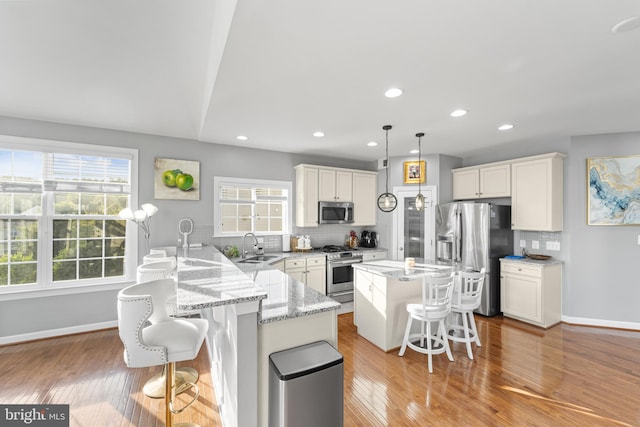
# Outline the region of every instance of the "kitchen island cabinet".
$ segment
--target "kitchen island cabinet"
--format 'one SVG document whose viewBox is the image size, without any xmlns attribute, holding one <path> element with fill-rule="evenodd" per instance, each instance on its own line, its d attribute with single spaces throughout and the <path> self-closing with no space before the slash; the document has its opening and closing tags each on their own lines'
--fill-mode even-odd
<svg viewBox="0 0 640 427">
<path fill-rule="evenodd" d="M 561 298 L 562 266 L 560 262 L 549 261 L 515 260 L 500 259 L 501 265 L 501 308 L 505 316 L 533 324 L 545 328 L 555 325 L 561 321 Z"/>
<path fill-rule="evenodd" d="M 383 260 L 354 264 L 354 320 L 359 334 L 384 351 L 388 351 L 401 346 L 406 326 L 408 315 L 405 304 L 412 303 L 421 303 L 422 287 L 422 275 L 439 274 L 445 274 L 452 271 L 450 267 L 433 265 L 417 265 L 415 269 L 405 270 L 403 262 Z M 415 327 L 420 327 L 416 321 Z"/>
<path fill-rule="evenodd" d="M 211 362 L 211 372 L 221 420 L 224 426 L 267 426 L 268 396 L 268 355 L 273 352 L 320 340 L 324 340 L 337 347 L 337 310 L 340 304 L 265 263 L 232 263 L 215 248 L 206 246 L 197 250 L 179 250 L 177 274 L 178 278 L 178 307 L 183 310 L 200 310 L 201 316 L 209 321 L 209 329 L 206 340 Z"/>
</svg>

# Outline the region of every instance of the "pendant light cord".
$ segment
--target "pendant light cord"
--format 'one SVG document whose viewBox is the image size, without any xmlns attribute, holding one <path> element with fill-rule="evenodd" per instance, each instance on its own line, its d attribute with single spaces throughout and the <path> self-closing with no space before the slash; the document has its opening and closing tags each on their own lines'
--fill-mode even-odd
<svg viewBox="0 0 640 427">
<path fill-rule="evenodd" d="M 385 171 L 386 177 L 386 193 L 389 193 L 389 189 L 388 185 L 389 183 L 389 171 L 388 173 L 389 167 L 389 163 L 388 144 L 388 133 L 389 129 L 386 129 L 386 167 Z"/>
<path fill-rule="evenodd" d="M 418 170 L 420 175 L 418 181 L 419 186 L 418 193 L 419 195 L 421 191 L 421 183 L 422 177 L 421 172 L 422 174 L 421 167 L 421 136 L 419 136 L 419 153 Z"/>
</svg>

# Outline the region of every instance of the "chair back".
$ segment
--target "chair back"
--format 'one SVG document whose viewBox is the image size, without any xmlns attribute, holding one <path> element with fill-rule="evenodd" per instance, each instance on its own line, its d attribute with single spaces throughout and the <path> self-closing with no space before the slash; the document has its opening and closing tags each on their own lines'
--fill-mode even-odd
<svg viewBox="0 0 640 427">
<path fill-rule="evenodd" d="M 176 266 L 175 262 L 169 261 L 160 261 L 158 262 L 154 262 L 138 266 L 136 278 L 137 283 L 141 283 L 159 279 L 166 279 L 170 278 L 174 271 Z"/>
<path fill-rule="evenodd" d="M 433 276 L 435 277 L 424 276 L 422 285 L 422 299 L 423 311 L 425 315 L 429 313 L 436 314 L 445 314 L 449 312 L 451 308 L 452 297 L 455 272 L 452 272 L 445 276 Z"/>
<path fill-rule="evenodd" d="M 132 285 L 123 289 L 119 292 L 117 305 L 119 336 L 125 347 L 124 360 L 128 367 L 142 367 L 167 364 L 167 347 L 146 345 L 143 338 L 143 329 L 150 324 L 156 324 L 170 319 L 166 308 L 167 302 L 176 292 L 174 279 L 161 279 Z"/>
<path fill-rule="evenodd" d="M 476 309 L 480 306 L 481 302 L 483 286 L 485 280 L 486 274 L 485 268 L 482 268 L 480 272 L 466 271 L 460 271 L 459 274 L 460 282 L 459 289 L 456 290 L 454 298 L 454 306 L 461 307 L 472 310 Z"/>
<path fill-rule="evenodd" d="M 177 247 L 175 246 L 162 246 L 164 247 L 159 247 L 151 248 L 149 252 L 151 254 L 163 254 L 164 256 L 171 257 L 176 257 L 177 253 Z"/>
</svg>

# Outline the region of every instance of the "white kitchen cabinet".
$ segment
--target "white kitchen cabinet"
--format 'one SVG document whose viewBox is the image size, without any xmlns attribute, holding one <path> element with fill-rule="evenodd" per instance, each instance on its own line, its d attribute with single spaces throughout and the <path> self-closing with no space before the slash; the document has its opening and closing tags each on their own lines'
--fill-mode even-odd
<svg viewBox="0 0 640 427">
<path fill-rule="evenodd" d="M 354 323 L 357 327 L 358 333 L 372 343 L 385 351 L 400 347 L 402 343 L 408 315 L 406 309 L 406 303 L 417 303 L 421 301 L 422 289 L 422 280 L 404 281 L 392 279 L 380 274 L 369 272 L 359 268 L 354 268 Z"/>
<path fill-rule="evenodd" d="M 318 227 L 318 168 L 306 165 L 299 165 L 295 167 L 296 173 L 296 207 L 295 224 L 299 227 Z"/>
<path fill-rule="evenodd" d="M 373 172 L 372 173 L 364 172 L 353 172 L 353 193 L 354 215 L 354 226 L 364 226 L 375 225 L 377 220 L 377 174 Z"/>
<path fill-rule="evenodd" d="M 504 315 L 516 319 L 546 328 L 561 322 L 561 297 L 562 263 L 534 263 L 501 259 L 501 309 Z"/>
<path fill-rule="evenodd" d="M 295 188 L 296 200 L 295 224 L 299 227 L 318 227 L 318 201 L 354 202 L 354 226 L 376 225 L 377 176 L 376 172 L 336 168 L 302 164 L 295 166 L 296 174 L 296 184 Z"/>
<path fill-rule="evenodd" d="M 509 162 L 500 164 L 493 164 L 457 169 L 453 169 L 453 199 L 458 200 L 488 198 L 511 197 L 511 179 L 510 175 L 511 171 Z"/>
<path fill-rule="evenodd" d="M 363 253 L 363 262 L 377 261 L 386 259 L 387 255 L 387 254 L 386 250 L 364 250 Z"/>
<path fill-rule="evenodd" d="M 285 270 L 285 267 L 284 260 L 280 260 L 272 264 L 270 264 L 270 266 L 282 272 L 286 271 Z"/>
<path fill-rule="evenodd" d="M 284 272 L 293 278 L 304 283 L 321 294 L 326 295 L 326 258 L 324 255 L 321 256 L 298 257 L 285 259 L 285 263 Z"/>
<path fill-rule="evenodd" d="M 318 181 L 318 195 L 319 201 L 352 202 L 352 183 L 353 175 L 352 171 L 334 169 L 326 168 L 328 169 L 319 168 Z"/>
<path fill-rule="evenodd" d="M 546 155 L 536 156 L 513 162 L 511 166 L 512 184 L 512 230 L 563 231 L 563 164 L 564 154 L 556 153 L 551 153 Z"/>
</svg>

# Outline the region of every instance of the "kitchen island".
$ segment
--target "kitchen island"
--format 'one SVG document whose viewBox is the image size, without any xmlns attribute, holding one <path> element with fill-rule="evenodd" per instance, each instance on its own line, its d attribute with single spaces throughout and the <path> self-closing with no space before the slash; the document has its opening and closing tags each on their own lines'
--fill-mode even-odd
<svg viewBox="0 0 640 427">
<path fill-rule="evenodd" d="M 337 347 L 337 310 L 340 304 L 293 279 L 266 263 L 232 263 L 214 247 L 206 246 L 198 249 L 180 250 L 178 254 L 178 308 L 184 310 L 199 310 L 203 318 L 208 320 L 210 325 L 207 341 L 211 362 L 211 370 L 221 419 L 224 426 L 266 426 L 268 418 L 268 356 L 273 352 L 316 341 L 323 340 Z"/>
<path fill-rule="evenodd" d="M 408 315 L 406 309 L 406 303 L 421 303 L 422 287 L 422 277 L 429 276 L 448 274 L 452 271 L 452 267 L 435 264 L 417 264 L 415 268 L 405 269 L 404 262 L 384 260 L 354 264 L 354 323 L 357 327 L 358 334 L 362 336 L 384 351 L 388 351 L 401 346 L 406 326 Z M 416 323 L 415 327 L 420 326 Z"/>
</svg>

